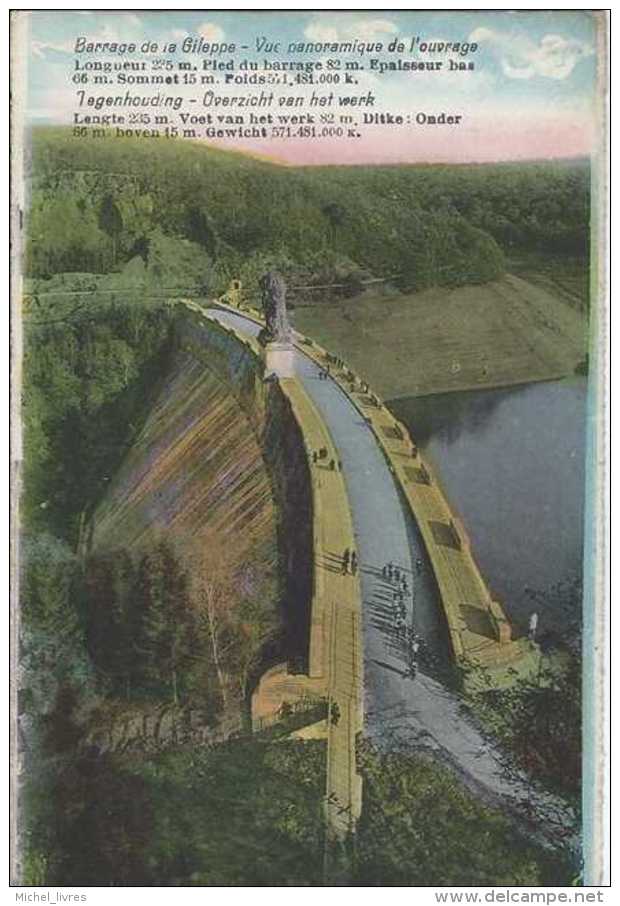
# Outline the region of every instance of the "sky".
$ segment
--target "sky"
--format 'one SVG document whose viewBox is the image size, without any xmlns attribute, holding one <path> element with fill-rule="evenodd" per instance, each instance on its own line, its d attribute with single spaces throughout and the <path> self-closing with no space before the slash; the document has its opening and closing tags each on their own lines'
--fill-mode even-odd
<svg viewBox="0 0 620 906">
<path fill-rule="evenodd" d="M 29 14 L 26 95 L 27 122 L 71 124 L 78 107 L 77 90 L 98 96 L 157 91 L 158 87 L 76 84 L 75 61 L 136 59 L 128 56 L 75 53 L 77 37 L 93 42 L 157 42 L 158 51 L 142 57 L 150 62 L 166 57 L 175 67 L 182 60 L 202 65 L 202 59 L 235 60 L 235 68 L 244 57 L 256 62 L 262 74 L 265 60 L 321 60 L 325 66 L 336 55 L 324 52 L 302 54 L 287 51 L 291 42 L 361 41 L 383 45 L 383 50 L 339 55 L 340 62 L 356 61 L 365 68 L 355 73 L 358 85 L 302 85 L 274 89 L 275 99 L 285 94 L 309 98 L 313 92 L 335 95 L 329 110 L 339 117 L 338 98 L 342 95 L 374 96 L 373 106 L 352 111 L 359 118 L 365 110 L 410 118 L 404 129 L 374 123 L 361 128 L 362 138 L 333 137 L 273 139 L 234 136 L 208 142 L 273 157 L 288 164 L 300 164 L 499 161 L 589 155 L 595 148 L 596 22 L 589 11 L 422 12 L 384 10 L 340 12 L 196 12 L 35 11 Z M 444 60 L 441 72 L 379 72 L 370 69 L 370 59 L 387 62 L 399 59 L 411 61 Z M 415 36 L 422 42 L 476 43 L 479 49 L 464 56 L 408 50 Z M 208 86 L 176 86 L 160 89 L 183 98 L 182 110 L 205 114 L 203 98 Z M 214 56 L 182 53 L 180 44 L 188 36 L 213 44 L 237 44 L 237 51 Z M 266 86 L 226 86 L 220 83 L 211 87 L 222 97 L 250 96 Z M 459 125 L 421 125 L 415 117 L 444 114 L 461 117 Z M 280 44 L 280 53 L 256 52 L 256 40 L 261 37 Z M 474 63 L 474 71 L 447 72 L 447 58 Z M 388 51 L 391 42 L 404 42 L 407 50 L 400 54 Z M 239 114 L 241 109 L 233 105 L 218 113 Z M 176 43 L 176 51 L 162 53 L 163 44 Z M 275 123 L 279 108 L 273 107 Z"/>
</svg>

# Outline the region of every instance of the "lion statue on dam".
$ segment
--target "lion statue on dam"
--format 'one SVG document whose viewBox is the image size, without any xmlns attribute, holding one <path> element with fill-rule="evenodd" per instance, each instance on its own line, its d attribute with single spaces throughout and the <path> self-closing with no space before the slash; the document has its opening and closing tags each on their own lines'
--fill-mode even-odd
<svg viewBox="0 0 620 906">
<path fill-rule="evenodd" d="M 290 343 L 292 336 L 292 330 L 288 320 L 286 305 L 286 283 L 280 274 L 275 271 L 270 271 L 261 278 L 260 285 L 262 296 L 262 303 L 265 319 L 265 327 L 261 330 L 258 339 L 264 345 L 270 342 L 283 343 Z"/>
</svg>

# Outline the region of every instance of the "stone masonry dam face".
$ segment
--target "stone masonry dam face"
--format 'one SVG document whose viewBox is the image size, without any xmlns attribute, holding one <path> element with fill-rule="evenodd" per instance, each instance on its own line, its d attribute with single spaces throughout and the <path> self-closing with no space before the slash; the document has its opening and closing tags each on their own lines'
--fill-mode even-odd
<svg viewBox="0 0 620 906">
<path fill-rule="evenodd" d="M 92 548 L 99 551 L 121 547 L 138 549 L 161 535 L 169 537 L 182 554 L 184 545 L 208 544 L 213 532 L 223 540 L 241 574 L 250 552 L 264 579 L 271 580 L 281 625 L 281 641 L 268 659 L 286 658 L 293 672 L 307 668 L 313 567 L 312 512 L 309 467 L 301 433 L 286 398 L 276 383 L 263 382 L 262 364 L 248 347 L 220 326 L 204 320 L 189 311 L 178 316 L 176 326 L 176 348 L 153 407 L 94 516 Z"/>
</svg>

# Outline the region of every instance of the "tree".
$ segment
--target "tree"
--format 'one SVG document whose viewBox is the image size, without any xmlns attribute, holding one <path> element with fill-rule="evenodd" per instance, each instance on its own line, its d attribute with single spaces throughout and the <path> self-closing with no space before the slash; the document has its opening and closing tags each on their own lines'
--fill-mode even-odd
<svg viewBox="0 0 620 906">
<path fill-rule="evenodd" d="M 536 675 L 518 679 L 511 686 L 479 693 L 474 708 L 489 716 L 493 729 L 506 751 L 503 768 L 510 775 L 523 768 L 532 779 L 563 795 L 579 812 L 581 791 L 581 663 L 578 657 L 568 655 L 565 664 L 545 663 L 541 652 L 539 669 Z"/>
<path fill-rule="evenodd" d="M 573 576 L 544 590 L 525 589 L 537 612 L 555 616 L 555 624 L 562 628 L 540 635 L 537 648 L 538 670 L 522 678 L 515 674 L 513 682 L 504 688 L 489 688 L 476 694 L 471 701 L 474 712 L 480 716 L 490 732 L 502 745 L 505 753 L 504 769 L 509 775 L 524 769 L 533 782 L 538 782 L 562 796 L 579 815 L 581 804 L 582 712 L 581 608 L 582 586 L 580 576 Z"/>
<path fill-rule="evenodd" d="M 201 246 L 211 255 L 216 255 L 218 244 L 218 238 L 208 215 L 199 207 L 193 206 L 189 208 L 188 217 L 188 237 L 194 242 Z"/>
<path fill-rule="evenodd" d="M 120 211 L 114 200 L 113 196 L 109 194 L 102 199 L 99 214 L 99 227 L 111 238 L 112 244 L 112 264 L 116 266 L 117 260 L 118 241 L 123 229 L 123 219 Z"/>
<path fill-rule="evenodd" d="M 89 650 L 95 664 L 111 683 L 114 691 L 122 689 L 128 699 L 131 694 L 132 679 L 135 671 L 133 636 L 135 618 L 132 612 L 134 577 L 134 566 L 129 554 L 124 548 L 92 556 L 88 561 L 85 568 L 84 590 L 87 602 L 88 626 L 87 630 Z"/>
<path fill-rule="evenodd" d="M 48 871 L 46 884 L 91 885 L 124 885 L 151 882 L 153 867 L 145 859 L 149 838 L 152 832 L 153 808 L 144 779 L 123 767 L 114 756 L 86 751 L 74 756 L 67 767 L 57 778 L 49 792 L 54 808 L 54 837 L 47 842 L 55 857 Z"/>
<path fill-rule="evenodd" d="M 135 603 L 137 627 L 135 641 L 135 649 L 138 656 L 143 680 L 151 689 L 156 690 L 163 685 L 171 691 L 174 703 L 179 704 L 179 694 L 185 671 L 189 668 L 195 655 L 196 631 L 194 616 L 187 591 L 187 579 L 171 546 L 166 540 L 158 541 L 142 558 L 137 571 Z"/>
<path fill-rule="evenodd" d="M 225 657 L 231 646 L 231 638 L 227 630 L 230 615 L 234 608 L 234 581 L 231 572 L 231 565 L 225 549 L 213 533 L 207 537 L 203 535 L 189 555 L 190 575 L 190 592 L 200 632 L 208 641 L 218 681 L 220 694 L 225 708 L 229 697 L 229 681 L 226 668 Z"/>
<path fill-rule="evenodd" d="M 83 623 L 75 601 L 77 561 L 69 546 L 47 533 L 24 539 L 21 566 L 20 610 L 22 616 L 20 661 L 23 672 L 20 692 L 28 703 L 28 709 L 34 715 L 46 714 L 53 707 L 58 692 L 63 686 L 83 685 L 85 698 L 92 679 L 92 669 L 86 650 Z"/>
<path fill-rule="evenodd" d="M 234 622 L 231 661 L 232 671 L 236 677 L 240 694 L 242 698 L 246 695 L 249 681 L 252 671 L 258 666 L 263 647 L 274 634 L 274 624 L 271 606 L 271 601 L 265 602 L 256 599 L 242 601 L 233 616 Z"/>
</svg>

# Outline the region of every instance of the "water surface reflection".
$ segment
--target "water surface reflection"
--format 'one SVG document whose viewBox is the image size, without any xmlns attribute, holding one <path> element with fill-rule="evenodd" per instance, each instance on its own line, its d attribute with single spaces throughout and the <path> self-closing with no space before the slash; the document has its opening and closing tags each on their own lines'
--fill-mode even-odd
<svg viewBox="0 0 620 906">
<path fill-rule="evenodd" d="M 572 578 L 581 571 L 583 536 L 585 434 L 587 381 L 579 378 L 497 390 L 477 391 L 395 400 L 388 403 L 394 414 L 406 424 L 416 440 L 437 467 L 445 492 L 467 526 L 476 558 L 491 587 L 506 606 L 512 618 L 523 630 L 532 607 L 527 588 L 543 589 Z M 553 629 L 559 618 L 557 610 L 541 615 L 541 630 Z"/>
</svg>

